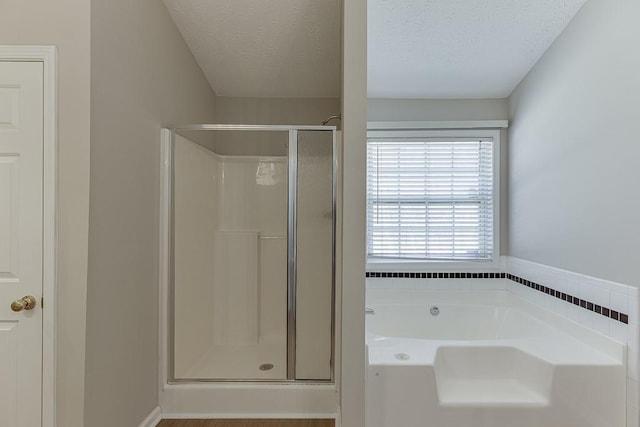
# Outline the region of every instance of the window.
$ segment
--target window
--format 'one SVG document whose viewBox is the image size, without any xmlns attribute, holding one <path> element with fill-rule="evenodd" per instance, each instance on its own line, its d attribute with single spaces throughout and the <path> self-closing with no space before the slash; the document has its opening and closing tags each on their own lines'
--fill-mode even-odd
<svg viewBox="0 0 640 427">
<path fill-rule="evenodd" d="M 483 130 L 461 131 L 381 131 L 369 133 L 367 160 L 367 250 L 369 264 L 385 262 L 479 261 L 494 262 L 497 251 L 496 227 L 497 221 L 497 149 L 500 132 Z"/>
</svg>

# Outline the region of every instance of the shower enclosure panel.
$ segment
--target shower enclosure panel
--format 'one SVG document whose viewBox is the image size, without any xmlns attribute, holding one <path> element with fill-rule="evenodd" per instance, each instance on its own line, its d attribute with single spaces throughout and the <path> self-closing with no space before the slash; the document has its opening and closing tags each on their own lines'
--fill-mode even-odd
<svg viewBox="0 0 640 427">
<path fill-rule="evenodd" d="M 296 379 L 319 380 L 330 378 L 332 361 L 333 348 L 325 344 L 333 341 L 333 286 L 327 286 L 333 283 L 334 265 L 334 163 L 333 135 L 329 132 L 299 130 L 297 134 L 297 176 L 296 203 L 297 207 L 296 236 L 297 263 L 296 280 L 297 285 L 296 306 Z"/>
</svg>

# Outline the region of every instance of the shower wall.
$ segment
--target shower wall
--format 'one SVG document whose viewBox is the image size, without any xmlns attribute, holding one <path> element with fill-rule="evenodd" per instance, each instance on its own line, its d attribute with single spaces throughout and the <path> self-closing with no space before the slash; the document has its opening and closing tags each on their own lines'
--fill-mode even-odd
<svg viewBox="0 0 640 427">
<path fill-rule="evenodd" d="M 214 275 L 213 261 L 214 257 L 214 242 L 213 238 L 219 223 L 217 206 L 219 161 L 217 156 L 198 145 L 176 134 L 175 150 L 174 213 L 176 233 L 174 238 L 175 250 L 175 282 L 182 285 L 176 289 L 174 310 L 175 322 L 175 373 L 185 375 L 195 364 L 199 357 L 208 350 L 213 341 L 211 332 L 213 323 L 213 313 L 211 306 L 213 299 L 212 279 Z"/>
<path fill-rule="evenodd" d="M 286 341 L 287 236 L 287 165 L 285 157 L 225 156 L 221 164 L 220 195 L 219 199 L 220 225 L 216 236 L 217 246 L 215 264 L 220 267 L 214 281 L 214 310 L 217 322 L 214 326 L 214 335 L 220 344 L 258 345 L 266 343 L 284 346 Z"/>
<path fill-rule="evenodd" d="M 175 287 L 174 292 L 174 377 L 186 379 L 281 379 L 286 378 L 287 248 L 287 165 L 285 156 L 224 156 L 216 154 L 176 134 L 174 158 Z M 273 369 L 259 370 L 264 363 L 273 365 Z"/>
</svg>

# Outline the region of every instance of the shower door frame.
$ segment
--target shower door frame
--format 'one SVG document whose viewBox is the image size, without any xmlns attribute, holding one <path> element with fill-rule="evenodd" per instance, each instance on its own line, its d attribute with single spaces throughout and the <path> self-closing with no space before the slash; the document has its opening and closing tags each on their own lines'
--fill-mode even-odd
<svg viewBox="0 0 640 427">
<path fill-rule="evenodd" d="M 293 125 L 195 124 L 189 125 L 168 126 L 162 129 L 161 167 L 160 254 L 160 342 L 162 381 L 161 388 L 166 385 L 192 383 L 310 383 L 330 384 L 335 382 L 336 336 L 335 326 L 336 304 L 337 187 L 338 177 L 337 127 L 333 126 Z M 287 372 L 286 379 L 215 379 L 210 378 L 186 379 L 175 378 L 174 363 L 175 276 L 174 271 L 175 252 L 174 241 L 174 161 L 175 135 L 181 131 L 259 131 L 288 132 L 287 164 L 288 162 L 287 221 Z M 295 379 L 296 361 L 296 301 L 297 279 L 297 205 L 298 137 L 299 131 L 312 131 L 331 132 L 332 142 L 332 249 L 331 298 L 331 342 L 330 379 Z"/>
</svg>

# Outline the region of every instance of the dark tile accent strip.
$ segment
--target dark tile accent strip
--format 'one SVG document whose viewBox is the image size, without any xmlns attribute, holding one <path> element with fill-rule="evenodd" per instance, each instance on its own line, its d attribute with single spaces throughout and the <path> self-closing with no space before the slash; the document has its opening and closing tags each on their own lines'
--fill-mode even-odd
<svg viewBox="0 0 640 427">
<path fill-rule="evenodd" d="M 509 273 L 506 275 L 507 279 L 535 290 L 549 295 L 601 315 L 623 323 L 628 325 L 628 315 L 610 309 L 579 298 L 550 288 L 524 279 Z"/>
<path fill-rule="evenodd" d="M 443 279 L 467 279 L 476 278 L 487 279 L 506 278 L 506 273 L 494 272 L 473 273 L 467 272 L 366 272 L 366 278 L 415 278 L 430 279 L 434 278 Z"/>
</svg>

